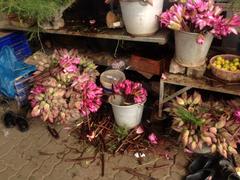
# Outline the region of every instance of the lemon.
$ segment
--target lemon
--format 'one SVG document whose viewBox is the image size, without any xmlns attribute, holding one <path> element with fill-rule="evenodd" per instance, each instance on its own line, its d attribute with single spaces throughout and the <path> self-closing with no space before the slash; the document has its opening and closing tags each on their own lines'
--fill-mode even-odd
<svg viewBox="0 0 240 180">
<path fill-rule="evenodd" d="M 221 56 L 217 56 L 217 61 L 222 61 L 223 58 Z"/>
<path fill-rule="evenodd" d="M 222 62 L 217 60 L 216 63 L 217 65 L 221 65 L 222 63 Z"/>
<path fill-rule="evenodd" d="M 233 60 L 234 64 L 236 62 L 240 62 L 239 59 L 240 58 L 234 58 Z"/>
<path fill-rule="evenodd" d="M 238 69 L 234 66 L 233 66 L 229 69 L 232 71 L 236 71 Z"/>
<path fill-rule="evenodd" d="M 239 66 L 240 64 L 240 62 L 239 61 L 235 61 L 234 64 L 235 66 Z"/>
<path fill-rule="evenodd" d="M 219 69 L 223 68 L 222 67 L 222 66 L 218 64 L 218 65 L 215 66 Z"/>
<path fill-rule="evenodd" d="M 229 64 L 231 62 L 229 60 L 225 60 L 224 62 L 225 64 Z"/>
</svg>

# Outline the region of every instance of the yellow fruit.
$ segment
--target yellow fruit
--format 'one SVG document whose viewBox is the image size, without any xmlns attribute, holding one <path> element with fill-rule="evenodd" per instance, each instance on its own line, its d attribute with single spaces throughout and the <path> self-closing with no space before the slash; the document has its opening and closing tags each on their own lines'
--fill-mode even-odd
<svg viewBox="0 0 240 180">
<path fill-rule="evenodd" d="M 221 61 L 222 59 L 221 55 L 220 57 L 219 55 L 217 58 L 217 61 Z"/>
<path fill-rule="evenodd" d="M 229 60 L 225 60 L 224 62 L 225 64 L 229 64 L 231 62 Z"/>
<path fill-rule="evenodd" d="M 218 65 L 221 65 L 223 63 L 220 61 L 216 61 L 217 66 Z"/>
<path fill-rule="evenodd" d="M 231 71 L 236 71 L 237 69 L 237 67 L 233 66 L 231 67 L 230 68 Z"/>
<path fill-rule="evenodd" d="M 220 69 L 223 67 L 220 65 L 216 65 L 217 68 Z"/>
<path fill-rule="evenodd" d="M 239 66 L 240 64 L 240 62 L 236 61 L 238 62 L 234 62 L 234 64 L 235 66 Z"/>
<path fill-rule="evenodd" d="M 234 57 L 233 62 L 240 62 L 239 58 L 235 58 Z"/>
</svg>

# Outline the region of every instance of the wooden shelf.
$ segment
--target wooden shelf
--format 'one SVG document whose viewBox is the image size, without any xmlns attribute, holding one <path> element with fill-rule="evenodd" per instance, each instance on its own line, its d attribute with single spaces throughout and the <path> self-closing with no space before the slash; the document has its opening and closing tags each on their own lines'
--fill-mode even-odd
<svg viewBox="0 0 240 180">
<path fill-rule="evenodd" d="M 75 31 L 71 30 L 68 30 L 71 28 L 62 28 L 64 29 L 56 30 L 41 30 L 42 33 L 58 34 L 63 35 L 79 36 L 95 38 L 111 39 L 120 40 L 132 41 L 145 42 L 157 43 L 161 45 L 165 45 L 167 43 L 169 31 L 163 30 L 159 31 L 153 35 L 145 37 L 141 36 L 135 37 L 130 35 L 123 29 L 111 29 L 105 28 L 100 30 L 102 31 L 98 32 L 92 32 L 85 29 L 80 31 L 80 30 Z M 29 31 L 34 31 L 34 28 L 29 28 L 15 27 L 10 25 L 5 21 L 0 21 L 0 29 L 3 30 L 10 30 Z M 35 30 L 36 32 L 36 27 Z"/>
<path fill-rule="evenodd" d="M 189 77 L 182 75 L 166 73 L 165 76 L 166 74 L 167 79 L 161 79 L 161 81 L 165 83 L 183 86 L 186 86 L 201 89 L 224 93 L 240 96 L 240 85 L 228 85 L 218 82 L 209 81 L 205 79 L 197 79 Z"/>
</svg>

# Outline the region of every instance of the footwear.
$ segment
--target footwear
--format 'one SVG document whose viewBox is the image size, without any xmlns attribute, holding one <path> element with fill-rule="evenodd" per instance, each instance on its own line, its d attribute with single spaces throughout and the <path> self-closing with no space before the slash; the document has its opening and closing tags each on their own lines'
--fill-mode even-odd
<svg viewBox="0 0 240 180">
<path fill-rule="evenodd" d="M 235 175 L 233 174 L 236 174 L 237 176 L 235 169 L 233 165 L 229 160 L 225 159 L 221 159 L 219 162 L 219 170 L 221 174 L 221 177 L 225 178 L 223 179 L 228 179 L 230 178 L 235 179 Z"/>
<path fill-rule="evenodd" d="M 196 173 L 198 171 L 204 168 L 204 167 L 209 160 L 209 158 L 205 156 L 200 156 L 198 157 L 192 161 L 188 168 L 190 174 Z"/>
<path fill-rule="evenodd" d="M 227 179 L 228 180 L 240 180 L 240 175 L 239 177 L 237 173 L 233 173 L 229 175 Z"/>
<path fill-rule="evenodd" d="M 188 175 L 186 178 L 186 180 L 208 180 L 213 179 L 215 172 L 214 170 L 208 169 L 203 169 L 193 174 Z"/>
<path fill-rule="evenodd" d="M 14 113 L 11 111 L 9 111 L 5 113 L 3 119 L 4 124 L 6 128 L 12 128 L 16 125 L 16 121 Z"/>
<path fill-rule="evenodd" d="M 16 119 L 16 125 L 17 125 L 19 130 L 22 132 L 24 132 L 28 130 L 29 128 L 29 127 L 28 123 L 26 119 L 20 116 L 17 116 Z"/>
</svg>

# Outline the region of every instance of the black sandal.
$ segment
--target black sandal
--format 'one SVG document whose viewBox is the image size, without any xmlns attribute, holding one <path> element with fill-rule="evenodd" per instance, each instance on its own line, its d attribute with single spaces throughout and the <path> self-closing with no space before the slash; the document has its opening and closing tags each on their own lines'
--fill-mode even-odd
<svg viewBox="0 0 240 180">
<path fill-rule="evenodd" d="M 3 119 L 4 124 L 6 128 L 13 128 L 16 124 L 16 118 L 13 112 L 11 111 L 9 111 L 5 113 Z"/>
<path fill-rule="evenodd" d="M 24 132 L 28 130 L 29 128 L 29 127 L 28 123 L 26 119 L 20 116 L 17 116 L 16 119 L 16 123 L 18 127 L 18 129 L 22 132 Z"/>
</svg>

